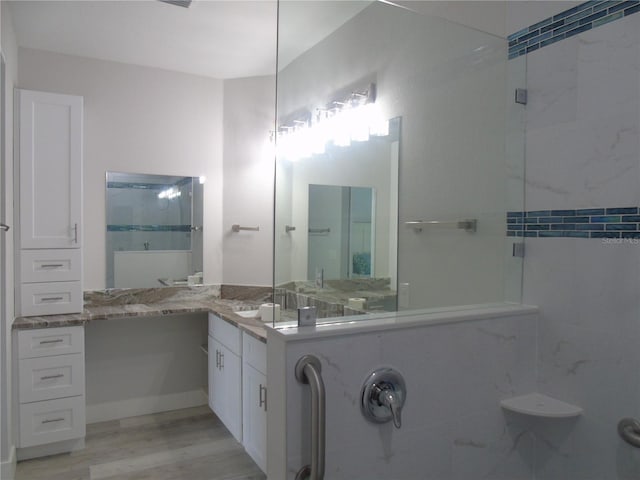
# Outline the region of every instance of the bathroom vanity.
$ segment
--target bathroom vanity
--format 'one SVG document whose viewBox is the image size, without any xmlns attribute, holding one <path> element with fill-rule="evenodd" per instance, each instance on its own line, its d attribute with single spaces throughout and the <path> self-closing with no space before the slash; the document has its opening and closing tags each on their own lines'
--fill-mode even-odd
<svg viewBox="0 0 640 480">
<path fill-rule="evenodd" d="M 148 316 L 154 326 L 160 323 L 160 317 L 174 316 L 175 322 L 185 322 L 192 318 L 197 324 L 206 317 L 208 325 L 208 402 L 210 407 L 261 468 L 266 472 L 266 424 L 267 394 L 266 367 L 266 329 L 259 319 L 242 317 L 234 312 L 238 309 L 252 305 L 251 301 L 218 298 L 195 288 L 180 287 L 163 289 L 140 289 L 140 303 L 107 304 L 119 293 L 110 296 L 105 292 L 102 305 L 90 301 L 82 314 L 58 315 L 17 318 L 13 326 L 15 419 L 19 460 L 83 449 L 87 420 L 92 421 L 87 410 L 87 387 L 91 384 L 85 378 L 86 353 L 85 328 L 89 323 L 99 322 L 103 332 L 113 323 L 113 328 L 122 328 L 122 322 L 134 322 Z M 118 292 L 133 302 L 128 289 Z M 174 323 L 172 328 L 181 329 L 180 325 Z M 194 344 L 193 349 L 199 349 L 202 345 Z"/>
</svg>

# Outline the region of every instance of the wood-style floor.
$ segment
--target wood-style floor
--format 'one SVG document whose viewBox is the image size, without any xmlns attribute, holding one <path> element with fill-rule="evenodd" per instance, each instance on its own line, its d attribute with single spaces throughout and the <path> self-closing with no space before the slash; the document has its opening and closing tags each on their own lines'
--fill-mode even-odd
<svg viewBox="0 0 640 480">
<path fill-rule="evenodd" d="M 87 425 L 86 448 L 76 452 L 18 462 L 15 480 L 222 480 L 265 480 L 266 477 L 207 406 Z"/>
</svg>

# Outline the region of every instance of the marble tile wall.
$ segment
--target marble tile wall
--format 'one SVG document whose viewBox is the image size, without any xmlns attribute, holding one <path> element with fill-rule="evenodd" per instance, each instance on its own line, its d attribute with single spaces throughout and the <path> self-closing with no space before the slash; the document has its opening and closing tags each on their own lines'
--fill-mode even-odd
<svg viewBox="0 0 640 480">
<path fill-rule="evenodd" d="M 305 354 L 314 354 L 321 360 L 323 376 L 327 391 L 327 477 L 334 480 L 361 478 L 425 479 L 532 478 L 533 438 L 529 432 L 530 424 L 527 418 L 502 411 L 498 404 L 500 399 L 532 391 L 535 385 L 536 316 L 529 314 L 451 324 L 351 335 L 287 344 L 287 423 L 289 427 L 287 445 L 290 472 L 301 466 L 307 440 L 301 432 L 302 405 L 309 401 L 307 389 L 294 380 L 293 368 L 298 358 Z M 392 366 L 403 374 L 407 387 L 407 398 L 403 413 L 403 425 L 399 430 L 388 424 L 371 424 L 361 415 L 359 400 L 362 383 L 369 373 L 380 366 Z"/>
<path fill-rule="evenodd" d="M 618 420 L 626 416 L 640 417 L 640 300 L 640 242 L 635 238 L 525 238 L 523 302 L 540 306 L 538 373 L 538 391 L 584 407 L 584 415 L 573 421 L 539 421 L 532 428 L 536 441 L 535 476 L 542 480 L 605 479 L 609 480 L 640 478 L 640 456 L 638 450 L 622 442 L 615 431 Z M 527 211 L 590 209 L 606 206 L 638 206 L 640 198 L 640 15 L 631 15 L 527 54 L 527 85 L 528 91 L 526 149 L 526 207 Z"/>
<path fill-rule="evenodd" d="M 296 360 L 306 353 L 315 355 L 320 359 L 327 393 L 327 434 L 326 477 L 333 480 L 374 478 L 400 480 L 431 479 L 533 479 L 533 440 L 529 418 L 503 411 L 498 400 L 532 391 L 535 387 L 536 314 L 523 315 L 403 329 L 287 343 L 286 397 L 288 478 L 293 480 L 296 470 L 308 459 L 307 428 L 302 410 L 309 400 L 308 387 L 297 384 L 293 371 Z M 401 429 L 395 429 L 392 424 L 372 424 L 361 415 L 359 400 L 362 383 L 373 370 L 382 366 L 391 366 L 401 372 L 406 382 L 407 396 Z"/>
</svg>

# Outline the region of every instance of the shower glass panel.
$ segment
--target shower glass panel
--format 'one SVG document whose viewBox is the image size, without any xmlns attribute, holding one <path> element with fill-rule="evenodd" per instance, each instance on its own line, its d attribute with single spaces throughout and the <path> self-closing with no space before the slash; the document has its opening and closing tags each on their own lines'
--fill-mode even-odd
<svg viewBox="0 0 640 480">
<path fill-rule="evenodd" d="M 276 148 L 275 297 L 282 304 L 281 326 L 296 320 L 298 307 L 315 306 L 318 317 L 329 322 L 369 314 L 521 301 L 522 259 L 517 249 L 527 231 L 520 212 L 524 211 L 524 105 L 514 102 L 516 88 L 525 88 L 525 56 L 507 63 L 507 40 L 436 17 L 381 2 L 324 2 L 288 1 L 279 3 L 277 97 L 277 126 L 273 138 Z M 371 208 L 367 225 L 349 220 L 347 205 L 356 201 L 348 193 L 354 189 L 370 192 Z M 334 20 L 334 29 L 321 32 L 300 22 L 300 12 L 312 8 L 317 16 Z"/>
</svg>

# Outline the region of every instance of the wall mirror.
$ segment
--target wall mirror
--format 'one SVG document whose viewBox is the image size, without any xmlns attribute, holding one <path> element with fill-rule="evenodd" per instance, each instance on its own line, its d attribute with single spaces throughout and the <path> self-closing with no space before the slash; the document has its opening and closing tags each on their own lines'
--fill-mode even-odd
<svg viewBox="0 0 640 480">
<path fill-rule="evenodd" d="M 202 284 L 203 254 L 202 243 L 204 178 L 112 172 L 106 174 L 106 218 L 107 276 L 106 283 L 108 288 L 144 288 L 179 285 Z"/>
<path fill-rule="evenodd" d="M 318 308 L 318 315 L 323 317 L 343 315 L 350 298 L 365 298 L 364 307 L 360 302 L 354 310 L 396 310 L 398 210 L 398 185 L 401 118 L 397 117 L 388 121 L 388 128 L 383 133 L 344 145 L 328 144 L 324 152 L 297 159 L 278 161 L 276 229 L 276 295 L 290 313 L 299 306 L 314 305 Z"/>
<path fill-rule="evenodd" d="M 375 248 L 375 190 L 369 187 L 360 187 L 310 184 L 309 188 L 308 271 L 309 279 L 321 283 L 325 280 L 357 278 L 369 278 L 375 276 L 375 258 L 371 255 Z"/>
</svg>

